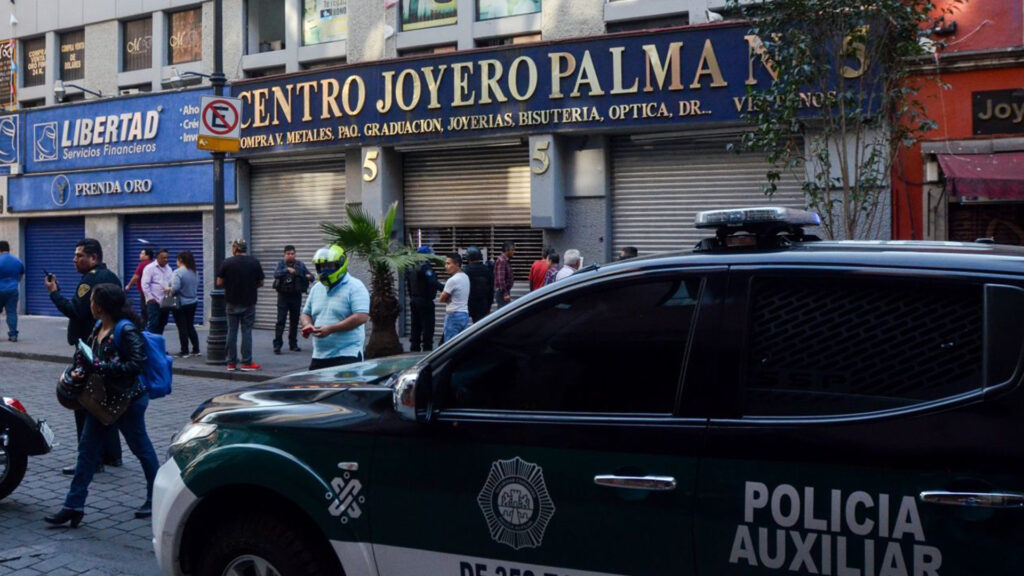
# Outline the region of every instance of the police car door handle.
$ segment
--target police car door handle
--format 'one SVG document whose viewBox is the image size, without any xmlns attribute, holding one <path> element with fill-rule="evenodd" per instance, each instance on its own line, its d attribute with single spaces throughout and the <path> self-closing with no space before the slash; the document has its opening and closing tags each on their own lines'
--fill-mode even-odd
<svg viewBox="0 0 1024 576">
<path fill-rule="evenodd" d="M 656 491 L 663 491 L 674 490 L 677 484 L 674 477 L 666 476 L 628 476 L 606 475 L 598 475 L 594 477 L 594 483 L 600 486 Z"/>
<path fill-rule="evenodd" d="M 970 507 L 1010 509 L 1017 508 L 1024 508 L 1024 494 L 1018 493 L 992 492 L 958 492 L 936 491 L 922 491 L 918 498 L 923 502 L 937 504 Z"/>
</svg>

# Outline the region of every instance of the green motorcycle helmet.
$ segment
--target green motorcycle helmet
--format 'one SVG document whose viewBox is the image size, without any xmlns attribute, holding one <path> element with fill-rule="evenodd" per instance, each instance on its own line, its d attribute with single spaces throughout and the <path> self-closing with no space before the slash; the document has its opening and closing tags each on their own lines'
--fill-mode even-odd
<svg viewBox="0 0 1024 576">
<path fill-rule="evenodd" d="M 318 279 L 329 287 L 338 283 L 346 273 L 348 264 L 346 255 L 342 247 L 335 245 L 329 245 L 318 249 L 314 255 L 313 260 L 317 273 Z"/>
</svg>

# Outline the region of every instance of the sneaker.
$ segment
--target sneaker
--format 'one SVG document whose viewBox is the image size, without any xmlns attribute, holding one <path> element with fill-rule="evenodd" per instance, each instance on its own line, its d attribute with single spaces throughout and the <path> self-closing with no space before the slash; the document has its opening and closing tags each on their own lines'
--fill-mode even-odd
<svg viewBox="0 0 1024 576">
<path fill-rule="evenodd" d="M 230 364 L 227 364 L 227 370 L 229 371 L 233 371 L 237 370 L 237 365 L 232 363 L 228 363 Z"/>
<path fill-rule="evenodd" d="M 18 340 L 17 336 L 10 336 L 9 339 L 10 342 L 17 342 Z"/>
<path fill-rule="evenodd" d="M 276 355 L 281 355 L 282 353 L 281 348 L 278 347 L 273 349 L 273 353 Z"/>
<path fill-rule="evenodd" d="M 246 364 L 241 364 L 241 371 L 255 371 L 261 369 L 261 365 L 254 363 L 250 363 Z"/>
<path fill-rule="evenodd" d="M 300 352 L 303 350 L 297 345 L 293 345 L 295 346 L 290 346 L 290 351 L 295 352 Z"/>
<path fill-rule="evenodd" d="M 181 352 L 177 354 L 176 357 L 182 359 L 186 358 L 190 356 L 188 352 Z"/>
<path fill-rule="evenodd" d="M 188 355 L 191 357 L 200 357 L 201 355 L 201 353 L 197 350 Z"/>
</svg>

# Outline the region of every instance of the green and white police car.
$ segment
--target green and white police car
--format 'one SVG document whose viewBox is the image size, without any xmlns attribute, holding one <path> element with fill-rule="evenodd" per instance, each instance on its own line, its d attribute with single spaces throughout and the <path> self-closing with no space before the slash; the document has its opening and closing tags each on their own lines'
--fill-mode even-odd
<svg viewBox="0 0 1024 576">
<path fill-rule="evenodd" d="M 590 268 L 504 308 L 428 355 L 395 357 L 287 377 L 214 398 L 201 406 L 175 440 L 157 478 L 153 523 L 158 564 L 168 574 L 406 576 L 762 575 L 899 576 L 1006 575 L 1024 573 L 1024 389 L 1024 249 L 982 244 L 898 242 L 824 242 L 802 233 L 816 217 L 779 208 L 702 213 L 698 223 L 716 232 L 693 250 Z"/>
</svg>

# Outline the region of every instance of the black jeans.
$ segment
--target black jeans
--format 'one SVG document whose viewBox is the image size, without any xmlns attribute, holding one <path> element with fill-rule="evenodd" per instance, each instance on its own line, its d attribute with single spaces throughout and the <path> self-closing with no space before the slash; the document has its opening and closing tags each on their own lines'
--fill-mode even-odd
<svg viewBox="0 0 1024 576">
<path fill-rule="evenodd" d="M 410 299 L 411 322 L 410 351 L 432 350 L 435 327 L 435 305 L 432 299 L 414 297 Z"/>
<path fill-rule="evenodd" d="M 309 370 L 315 370 L 329 367 L 340 366 L 362 361 L 362 354 L 353 357 L 347 356 L 343 356 L 320 359 L 313 358 L 310 363 Z"/>
<path fill-rule="evenodd" d="M 293 294 L 283 294 L 279 293 L 277 301 L 277 320 L 275 326 L 275 337 L 273 343 L 274 348 L 279 350 L 282 346 L 283 342 L 283 335 L 286 317 L 290 315 L 288 325 L 288 337 L 290 349 L 298 347 L 297 336 L 297 331 L 302 295 L 301 293 Z"/>
<path fill-rule="evenodd" d="M 177 327 L 181 354 L 188 354 L 189 344 L 191 341 L 192 352 L 196 354 L 200 352 L 198 335 L 195 326 L 195 313 L 197 308 L 198 302 L 184 305 L 172 311 L 175 323 Z"/>
</svg>

